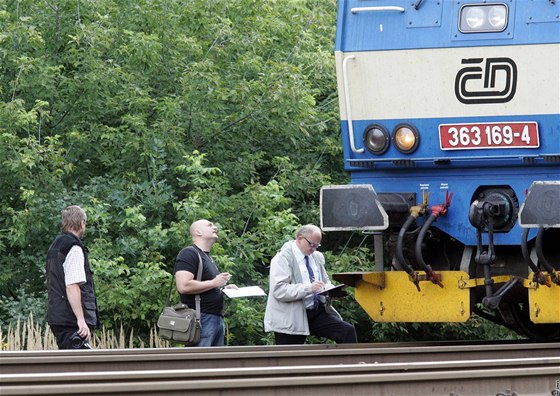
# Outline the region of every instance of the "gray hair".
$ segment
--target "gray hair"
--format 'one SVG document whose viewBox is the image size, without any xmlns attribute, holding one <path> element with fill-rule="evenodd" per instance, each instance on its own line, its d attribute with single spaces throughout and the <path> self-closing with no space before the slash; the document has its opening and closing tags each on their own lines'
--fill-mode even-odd
<svg viewBox="0 0 560 396">
<path fill-rule="evenodd" d="M 317 226 L 312 224 L 308 224 L 299 228 L 296 233 L 296 238 L 300 236 L 306 237 L 316 232 L 320 234 L 322 234 L 322 233 L 321 229 Z"/>
<path fill-rule="evenodd" d="M 71 205 L 62 210 L 62 231 L 79 231 L 82 221 L 86 221 L 87 217 L 84 210 L 80 207 L 76 205 Z"/>
</svg>

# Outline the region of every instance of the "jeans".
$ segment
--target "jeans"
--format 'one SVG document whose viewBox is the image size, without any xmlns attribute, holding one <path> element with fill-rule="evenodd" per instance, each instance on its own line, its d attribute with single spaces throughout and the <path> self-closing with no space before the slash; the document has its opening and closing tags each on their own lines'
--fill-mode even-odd
<svg viewBox="0 0 560 396">
<path fill-rule="evenodd" d="M 224 321 L 222 316 L 213 314 L 201 313 L 201 335 L 200 342 L 196 345 L 199 347 L 224 346 L 224 338 L 225 334 L 224 325 Z"/>
</svg>

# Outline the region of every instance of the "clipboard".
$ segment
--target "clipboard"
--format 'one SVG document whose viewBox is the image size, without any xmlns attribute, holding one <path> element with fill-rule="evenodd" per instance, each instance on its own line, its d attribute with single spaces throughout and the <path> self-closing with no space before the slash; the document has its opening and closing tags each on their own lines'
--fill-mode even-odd
<svg viewBox="0 0 560 396">
<path fill-rule="evenodd" d="M 340 284 L 342 285 L 333 286 L 317 294 L 332 297 L 343 297 L 347 296 L 347 293 L 343 290 L 348 286 L 344 284 Z"/>
</svg>

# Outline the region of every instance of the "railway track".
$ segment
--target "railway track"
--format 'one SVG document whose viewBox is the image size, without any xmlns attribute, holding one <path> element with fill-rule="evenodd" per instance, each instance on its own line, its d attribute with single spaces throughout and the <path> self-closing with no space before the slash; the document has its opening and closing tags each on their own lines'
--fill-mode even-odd
<svg viewBox="0 0 560 396">
<path fill-rule="evenodd" d="M 160 370 L 249 367 L 259 367 L 305 365 L 383 363 L 436 361 L 463 360 L 532 357 L 551 357 L 560 356 L 560 343 L 529 343 L 525 342 L 477 343 L 443 343 L 365 344 L 347 345 L 339 344 L 292 346 L 257 346 L 210 348 L 108 349 L 103 350 L 45 351 L 30 351 L 0 352 L 0 373 L 56 373 L 72 371 L 84 372 L 125 370 Z"/>
<path fill-rule="evenodd" d="M 560 395 L 560 343 L 516 344 L 480 344 L 447 345 L 404 344 L 316 345 L 277 347 L 184 348 L 75 351 L 0 352 L 0 395 L 59 395 L 66 394 L 97 395 L 101 394 L 168 395 L 189 393 L 199 395 L 246 395 L 253 391 L 263 395 L 329 395 L 489 395 Z"/>
</svg>

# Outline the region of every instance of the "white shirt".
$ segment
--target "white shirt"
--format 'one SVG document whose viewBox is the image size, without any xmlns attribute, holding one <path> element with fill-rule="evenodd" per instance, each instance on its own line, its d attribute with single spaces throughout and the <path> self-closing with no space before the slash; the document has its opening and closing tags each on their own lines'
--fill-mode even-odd
<svg viewBox="0 0 560 396">
<path fill-rule="evenodd" d="M 293 252 L 299 267 L 302 277 L 303 283 L 311 284 L 310 276 L 309 275 L 305 261 L 305 256 L 300 250 L 295 243 L 292 246 Z M 317 278 L 318 272 L 318 268 L 311 254 L 308 258 L 309 264 L 314 273 L 315 280 Z M 304 301 L 306 308 L 313 308 L 314 302 L 313 293 L 306 297 L 305 297 Z"/>
<path fill-rule="evenodd" d="M 83 284 L 86 282 L 85 265 L 85 257 L 82 249 L 79 245 L 74 245 L 69 251 L 63 264 L 63 266 L 65 277 L 65 285 L 78 284 Z"/>
</svg>

